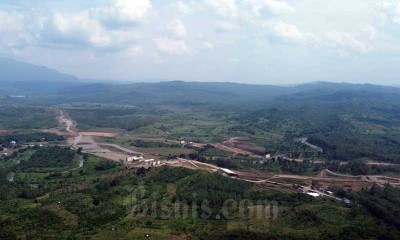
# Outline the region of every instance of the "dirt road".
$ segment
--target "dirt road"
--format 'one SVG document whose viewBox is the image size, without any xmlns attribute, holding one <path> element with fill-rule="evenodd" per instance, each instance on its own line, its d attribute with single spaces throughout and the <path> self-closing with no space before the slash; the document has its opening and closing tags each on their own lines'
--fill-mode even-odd
<svg viewBox="0 0 400 240">
<path fill-rule="evenodd" d="M 308 138 L 306 137 L 302 138 L 300 138 L 299 141 L 304 144 L 316 150 L 317 150 L 317 151 L 322 153 L 323 151 L 323 149 L 322 148 L 312 144 L 308 142 Z"/>
<path fill-rule="evenodd" d="M 78 134 L 71 128 L 74 126 L 74 122 L 66 116 L 64 112 L 61 109 L 59 112 L 58 119 L 61 124 L 65 126 L 65 130 L 70 133 L 73 134 Z"/>
<path fill-rule="evenodd" d="M 243 145 L 237 144 L 244 141 L 250 141 L 246 139 L 248 138 L 242 137 L 232 137 L 221 143 L 211 143 L 210 145 L 214 147 L 224 151 L 229 152 L 236 154 L 248 155 L 249 156 L 262 159 L 264 158 L 264 156 L 256 154 L 243 148 L 239 147 Z M 250 144 L 247 146 L 252 149 L 259 149 L 254 144 L 254 146 Z M 245 139 L 247 140 L 242 140 Z"/>
</svg>

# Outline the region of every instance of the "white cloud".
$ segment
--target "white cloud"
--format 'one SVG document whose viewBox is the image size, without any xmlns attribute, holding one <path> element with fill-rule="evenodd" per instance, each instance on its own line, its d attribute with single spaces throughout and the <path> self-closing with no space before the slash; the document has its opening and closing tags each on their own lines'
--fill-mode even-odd
<svg viewBox="0 0 400 240">
<path fill-rule="evenodd" d="M 190 13 L 191 10 L 189 6 L 181 1 L 179 1 L 175 3 L 176 8 L 178 11 L 179 12 L 185 14 Z"/>
<path fill-rule="evenodd" d="M 181 38 L 186 36 L 186 29 L 183 23 L 178 19 L 176 19 L 174 20 L 168 24 L 168 29 L 172 31 L 176 37 Z"/>
<path fill-rule="evenodd" d="M 202 43 L 200 47 L 202 49 L 214 49 L 214 45 L 210 42 L 208 41 L 206 41 Z"/>
<path fill-rule="evenodd" d="M 278 14 L 288 12 L 290 12 L 294 10 L 288 3 L 284 1 L 272 0 L 244 0 L 242 1 L 241 2 L 241 9 L 248 9 L 253 15 L 258 16 L 262 15 L 262 11 L 266 11 L 269 13 Z"/>
<path fill-rule="evenodd" d="M 34 42 L 35 38 L 35 33 L 39 27 L 38 21 L 30 15 L 21 13 L 14 11 L 5 11 L 0 9 L 0 52 L 14 52 L 19 51 Z"/>
<path fill-rule="evenodd" d="M 383 1 L 378 1 L 375 5 L 376 12 L 375 14 L 377 19 L 379 23 L 384 25 L 389 24 L 400 24 L 400 1 L 396 0 L 387 0 Z"/>
<path fill-rule="evenodd" d="M 149 0 L 118 0 L 112 5 L 107 7 L 95 9 L 95 10 L 100 16 L 104 21 L 113 23 L 122 24 L 134 23 L 146 17 L 152 8 L 152 6 Z"/>
<path fill-rule="evenodd" d="M 375 40 L 378 34 L 378 32 L 376 28 L 372 25 L 367 25 L 369 26 L 364 27 L 363 32 L 365 32 L 367 35 L 369 40 Z"/>
<path fill-rule="evenodd" d="M 128 56 L 139 56 L 143 54 L 144 52 L 144 48 L 141 46 L 131 46 L 133 47 L 129 47 L 126 51 L 123 52 Z"/>
<path fill-rule="evenodd" d="M 158 37 L 153 40 L 158 50 L 164 53 L 175 55 L 183 54 L 187 54 L 191 52 L 191 51 L 189 47 L 184 40 L 176 40 L 170 39 L 166 37 Z"/>
<path fill-rule="evenodd" d="M 296 25 L 287 23 L 280 21 L 266 21 L 259 25 L 266 31 L 267 36 L 273 39 L 276 44 L 286 43 L 299 44 L 314 48 L 319 47 L 320 51 L 324 49 L 336 49 L 340 55 L 349 55 L 349 52 L 354 52 L 363 54 L 369 52 L 373 48 L 371 44 L 356 39 L 352 34 L 335 30 L 333 30 L 321 33 L 314 33 L 300 30 Z M 375 38 L 376 33 L 375 28 L 367 27 L 364 32 L 368 37 L 369 40 Z"/>
<path fill-rule="evenodd" d="M 350 34 L 337 31 L 332 31 L 325 33 L 322 38 L 325 45 L 332 48 L 335 48 L 347 50 L 347 49 L 355 51 L 362 53 L 365 53 L 371 50 L 372 47 L 368 44 L 363 42 L 356 39 Z"/>
<path fill-rule="evenodd" d="M 236 2 L 236 0 L 205 0 L 205 3 L 209 6 L 218 14 L 224 17 L 230 17 L 234 18 L 238 16 L 238 10 Z"/>
<path fill-rule="evenodd" d="M 260 22 L 259 26 L 266 31 L 267 36 L 271 37 L 276 40 L 274 42 L 293 43 L 313 45 L 317 42 L 317 38 L 314 34 L 300 30 L 296 25 L 279 21 L 265 21 L 261 23 Z"/>
<path fill-rule="evenodd" d="M 226 59 L 241 59 L 253 67 L 255 77 L 263 75 L 264 70 L 257 72 L 257 68 L 264 68 L 260 62 L 271 62 L 277 65 L 272 69 L 280 69 L 281 62 L 291 62 L 292 72 L 301 72 L 300 68 L 296 69 L 296 64 L 301 65 L 320 66 L 322 57 L 326 59 L 324 63 L 337 63 L 337 56 L 360 56 L 346 60 L 364 60 L 360 64 L 368 64 L 374 62 L 394 63 L 398 60 L 400 51 L 400 0 L 351 0 L 324 1 L 264 0 L 176 0 L 172 2 L 144 0 L 117 0 L 87 1 L 80 6 L 76 5 L 77 0 L 63 2 L 57 1 L 40 1 L 33 3 L 20 4 L 7 0 L 8 3 L 0 3 L 0 55 L 13 56 L 24 56 L 29 62 L 42 61 L 46 59 L 59 59 L 58 66 L 63 66 L 63 56 L 70 61 L 79 61 L 78 56 L 94 56 L 103 67 L 111 61 L 118 67 L 122 64 L 129 65 L 127 59 L 134 59 L 136 64 L 142 66 L 141 71 L 145 72 L 158 56 L 171 65 L 176 64 L 192 69 L 191 65 L 184 56 L 174 58 L 173 54 L 188 54 L 192 62 L 204 62 L 204 69 L 215 69 L 214 63 L 209 63 L 202 54 L 196 54 L 202 51 L 212 54 L 216 62 L 224 63 L 221 69 L 225 68 Z M 127 72 L 133 73 L 127 77 L 137 74 L 130 67 L 117 69 L 121 76 Z M 245 70 L 236 70 L 236 75 L 247 76 Z M 77 63 L 75 68 L 67 69 L 72 73 L 81 66 Z M 160 78 L 166 72 L 161 69 L 158 73 Z M 97 71 L 93 65 L 91 72 L 95 75 Z M 222 76 L 230 72 L 217 72 Z M 278 70 L 275 75 L 286 74 Z M 155 71 L 149 70 L 148 76 L 152 75 Z M 81 65 L 85 66 L 85 61 L 81 60 Z"/>
<path fill-rule="evenodd" d="M 206 5 L 210 6 L 218 15 L 228 18 L 232 18 L 251 19 L 255 17 L 261 17 L 264 12 L 271 14 L 279 14 L 293 11 L 295 9 L 285 1 L 277 0 L 205 0 Z"/>
<path fill-rule="evenodd" d="M 76 15 L 71 15 L 55 14 L 47 24 L 44 33 L 43 37 L 47 38 L 51 41 L 56 43 L 67 44 L 79 44 L 90 45 L 96 47 L 103 47 L 108 45 L 111 43 L 111 39 L 103 28 L 98 20 L 91 18 L 88 12 L 83 12 Z"/>
<path fill-rule="evenodd" d="M 75 46 L 95 48 L 101 48 L 105 50 L 117 51 L 123 49 L 135 49 L 137 45 L 136 41 L 139 35 L 136 30 L 134 25 L 143 20 L 148 14 L 152 7 L 149 0 L 137 0 L 133 1 L 123 0 L 117 0 L 113 4 L 102 7 L 98 7 L 80 11 L 75 13 L 57 13 L 47 18 L 40 33 L 40 36 L 43 43 L 47 42 L 53 45 L 59 44 L 69 46 Z"/>
<path fill-rule="evenodd" d="M 218 32 L 233 32 L 238 30 L 241 28 L 238 25 L 230 22 L 224 21 L 218 21 L 215 28 Z"/>
<path fill-rule="evenodd" d="M 133 21 L 144 17 L 152 7 L 149 0 L 133 0 L 135 1 L 127 0 L 118 0 L 115 6 L 118 12 L 122 18 Z"/>
<path fill-rule="evenodd" d="M 10 12 L 4 11 L 0 9 L 0 32 L 4 32 L 2 33 L 9 32 L 13 32 L 21 30 L 23 28 L 23 24 L 24 16 L 21 14 L 14 12 Z"/>
<path fill-rule="evenodd" d="M 273 24 L 272 24 L 271 28 L 275 34 L 284 39 L 298 41 L 304 40 L 306 36 L 306 34 L 299 30 L 297 26 L 292 24 L 288 24 L 283 22 L 277 22 Z"/>
</svg>

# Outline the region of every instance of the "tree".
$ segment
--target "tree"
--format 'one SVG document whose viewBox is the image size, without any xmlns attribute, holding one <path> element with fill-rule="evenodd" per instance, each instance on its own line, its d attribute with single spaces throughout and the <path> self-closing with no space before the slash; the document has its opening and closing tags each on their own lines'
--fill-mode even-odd
<svg viewBox="0 0 400 240">
<path fill-rule="evenodd" d="M 2 166 L 0 166 L 0 186 L 4 185 L 6 184 L 8 180 L 7 179 L 7 170 Z"/>
</svg>

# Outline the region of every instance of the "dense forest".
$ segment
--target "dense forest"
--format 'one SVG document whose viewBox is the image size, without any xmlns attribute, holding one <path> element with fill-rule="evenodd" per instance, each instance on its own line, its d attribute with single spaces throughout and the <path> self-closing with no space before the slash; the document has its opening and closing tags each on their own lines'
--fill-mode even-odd
<svg viewBox="0 0 400 240">
<path fill-rule="evenodd" d="M 73 173 L 50 174 L 42 180 L 51 185 L 46 189 L 51 193 L 47 197 L 44 192 L 32 195 L 32 187 L 22 180 L 11 183 L 6 182 L 4 186 L 17 192 L 22 190 L 19 196 L 10 194 L 0 200 L 0 207 L 2 214 L 0 225 L 2 239 L 28 238 L 33 239 L 49 238 L 58 239 L 72 238 L 80 239 L 89 237 L 139 239 L 165 239 L 190 233 L 192 239 L 247 239 L 251 236 L 257 239 L 343 239 L 343 235 L 350 239 L 397 239 L 400 233 L 397 218 L 400 192 L 394 189 L 375 186 L 370 190 L 354 193 L 349 193 L 339 189 L 334 190 L 352 200 L 352 205 L 346 205 L 338 201 L 326 199 L 316 199 L 303 194 L 282 192 L 269 189 L 259 189 L 246 182 L 226 178 L 220 175 L 186 169 L 163 167 L 158 169 L 121 171 L 116 165 L 101 169 L 102 160 L 90 157 L 82 169 Z M 245 204 L 261 202 L 267 204 L 272 202 L 278 211 L 271 216 L 261 220 L 251 217 L 240 218 L 242 209 L 230 204 L 227 210 L 225 204 L 227 199 L 233 203 L 246 199 Z M 196 212 L 185 212 L 184 208 L 175 208 L 187 206 Z M 147 212 L 144 207 L 148 202 L 150 208 Z"/>
<path fill-rule="evenodd" d="M 38 107 L 29 107 L 23 103 L 20 105 L 13 105 L 5 104 L 3 105 L 0 98 L 0 128 L 11 129 L 30 129 L 45 128 L 49 128 L 57 126 L 57 122 L 55 118 L 54 112 Z"/>
</svg>

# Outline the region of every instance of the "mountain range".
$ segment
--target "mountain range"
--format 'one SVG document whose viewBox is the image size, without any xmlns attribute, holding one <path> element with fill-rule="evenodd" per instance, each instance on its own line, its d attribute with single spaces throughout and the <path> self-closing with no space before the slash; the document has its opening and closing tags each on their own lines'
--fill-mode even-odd
<svg viewBox="0 0 400 240">
<path fill-rule="evenodd" d="M 277 100 L 283 101 L 296 99 L 301 100 L 347 101 L 358 98 L 371 98 L 383 101 L 396 101 L 400 99 L 400 89 L 396 87 L 383 86 L 368 84 L 359 84 L 319 82 L 289 86 L 256 85 L 251 84 L 204 82 L 192 82 L 176 81 L 149 83 L 131 83 L 97 82 L 81 80 L 74 76 L 61 73 L 55 70 L 6 58 L 0 58 L 0 95 L 20 95 L 41 96 L 45 95 L 60 96 L 63 100 L 76 101 L 118 102 L 122 103 L 139 102 L 144 104 L 149 103 L 180 103 L 195 104 L 212 103 L 237 104 L 247 103 L 264 105 Z"/>
</svg>

